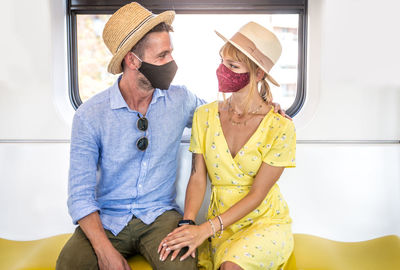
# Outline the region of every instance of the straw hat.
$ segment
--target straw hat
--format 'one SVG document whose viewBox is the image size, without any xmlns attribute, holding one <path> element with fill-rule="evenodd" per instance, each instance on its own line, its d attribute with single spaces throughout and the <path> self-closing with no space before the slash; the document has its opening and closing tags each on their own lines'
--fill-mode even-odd
<svg viewBox="0 0 400 270">
<path fill-rule="evenodd" d="M 250 22 L 245 25 L 230 39 L 226 38 L 218 32 L 215 31 L 218 36 L 222 38 L 225 42 L 229 42 L 253 61 L 266 73 L 266 78 L 278 87 L 279 85 L 272 77 L 269 73 L 272 68 L 280 57 L 282 49 L 281 45 L 276 35 L 262 26 L 254 22 Z"/>
<path fill-rule="evenodd" d="M 156 15 L 151 12 L 136 2 L 133 2 L 122 7 L 113 14 L 105 25 L 103 32 L 103 39 L 105 44 L 113 56 L 108 66 L 108 72 L 115 74 L 122 73 L 122 68 L 121 64 L 124 57 L 141 38 L 154 27 L 158 24 L 164 22 L 167 24 L 171 25 L 175 16 L 175 11 L 166 11 L 160 14 Z"/>
</svg>

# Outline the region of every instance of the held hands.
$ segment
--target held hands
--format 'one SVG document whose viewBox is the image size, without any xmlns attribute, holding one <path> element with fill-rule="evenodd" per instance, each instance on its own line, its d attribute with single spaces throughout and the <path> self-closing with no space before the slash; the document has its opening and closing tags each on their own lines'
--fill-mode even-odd
<svg viewBox="0 0 400 270">
<path fill-rule="evenodd" d="M 189 256 L 195 257 L 196 248 L 202 244 L 208 237 L 212 235 L 210 227 L 208 223 L 204 223 L 200 225 L 185 225 L 177 228 L 166 236 L 161 242 L 158 249 L 158 253 L 160 254 L 160 260 L 163 261 L 167 258 L 171 251 L 172 253 L 171 257 L 171 261 L 175 259 L 179 253 L 182 248 L 188 247 L 188 251 L 180 258 L 180 261 L 185 260 Z"/>
</svg>

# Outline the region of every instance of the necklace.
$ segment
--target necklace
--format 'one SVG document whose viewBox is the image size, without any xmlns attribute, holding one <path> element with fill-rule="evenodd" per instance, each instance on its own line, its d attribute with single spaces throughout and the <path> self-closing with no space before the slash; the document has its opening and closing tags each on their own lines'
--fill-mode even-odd
<svg viewBox="0 0 400 270">
<path fill-rule="evenodd" d="M 232 108 L 231 103 L 231 99 L 232 98 L 228 99 L 228 110 L 232 112 L 240 117 L 243 116 L 243 113 L 239 113 L 235 110 Z M 249 111 L 248 114 L 257 114 L 263 106 L 261 103 L 254 111 Z"/>
<path fill-rule="evenodd" d="M 243 121 L 239 122 L 232 119 L 233 115 L 231 113 L 235 114 L 240 118 L 244 116 L 242 113 L 239 113 L 232 108 L 231 105 L 231 99 L 232 98 L 228 99 L 228 112 L 229 118 L 228 118 L 232 125 L 239 125 L 243 124 L 245 126 L 248 120 L 252 119 L 255 114 L 264 106 L 260 105 L 253 111 L 248 112 L 249 115 L 251 115 L 249 118 Z"/>
</svg>

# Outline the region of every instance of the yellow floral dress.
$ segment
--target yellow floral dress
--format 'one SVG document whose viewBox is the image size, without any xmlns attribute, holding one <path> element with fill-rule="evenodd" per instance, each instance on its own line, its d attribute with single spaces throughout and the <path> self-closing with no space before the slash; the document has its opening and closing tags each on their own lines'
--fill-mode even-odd
<svg viewBox="0 0 400 270">
<path fill-rule="evenodd" d="M 211 184 L 211 199 L 207 216 L 207 220 L 223 213 L 240 200 L 250 191 L 254 179 L 263 161 L 271 166 L 290 167 L 295 167 L 295 159 L 296 137 L 293 122 L 270 110 L 264 118 L 255 132 L 233 159 L 222 130 L 218 109 L 218 101 L 199 107 L 194 114 L 191 141 L 189 150 L 194 153 L 203 154 Z M 290 256 L 294 245 L 288 206 L 281 194 L 278 186 L 276 183 L 270 190 L 263 202 L 253 211 L 246 216 L 224 230 L 220 238 L 214 237 L 210 244 L 207 240 L 199 249 L 199 268 L 204 269 L 218 269 L 223 262 L 230 261 L 247 270 L 254 269 L 281 269 Z"/>
</svg>

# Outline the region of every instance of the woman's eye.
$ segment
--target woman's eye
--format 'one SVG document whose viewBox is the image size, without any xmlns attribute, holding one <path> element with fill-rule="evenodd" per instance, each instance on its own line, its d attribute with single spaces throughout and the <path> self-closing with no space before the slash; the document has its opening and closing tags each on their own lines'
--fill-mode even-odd
<svg viewBox="0 0 400 270">
<path fill-rule="evenodd" d="M 237 66 L 230 64 L 230 67 L 233 68 L 239 68 Z"/>
</svg>

